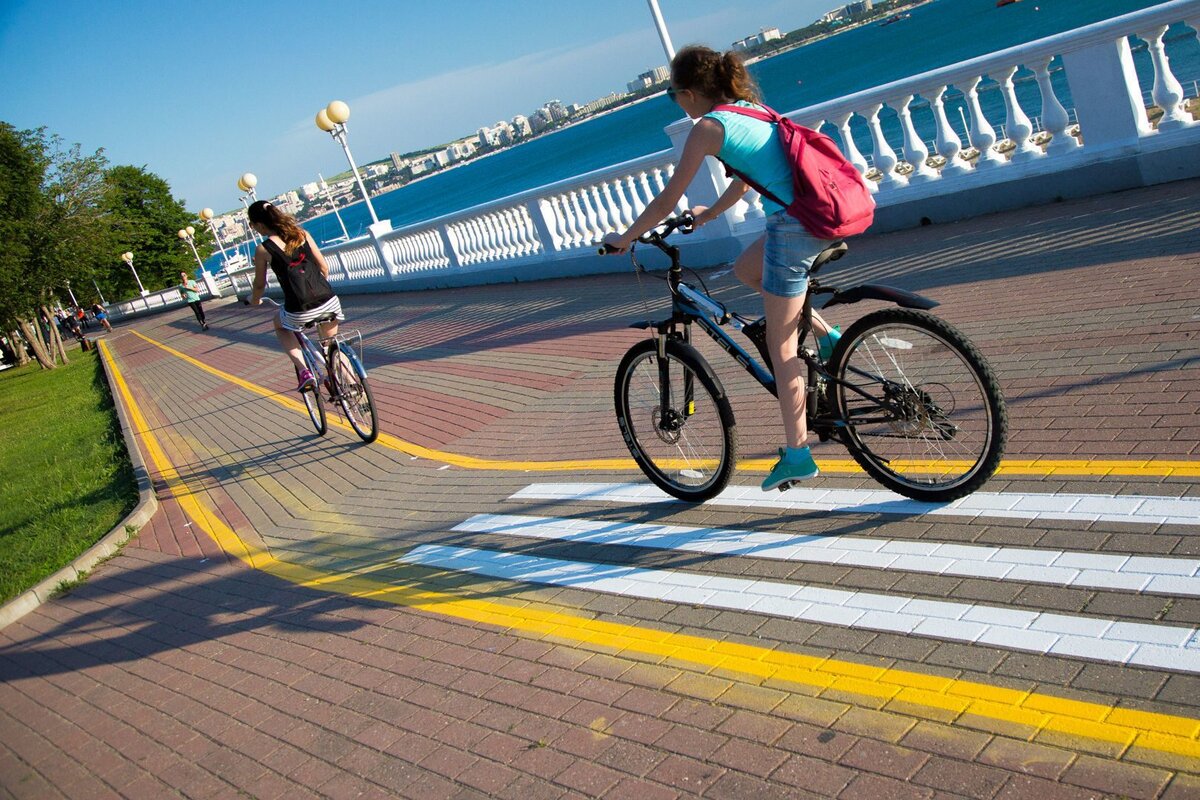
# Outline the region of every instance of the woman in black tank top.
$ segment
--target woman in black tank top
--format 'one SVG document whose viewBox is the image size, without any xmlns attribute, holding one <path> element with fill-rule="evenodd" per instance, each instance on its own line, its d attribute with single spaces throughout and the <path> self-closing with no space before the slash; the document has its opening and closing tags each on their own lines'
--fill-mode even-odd
<svg viewBox="0 0 1200 800">
<path fill-rule="evenodd" d="M 254 254 L 255 275 L 250 305 L 260 305 L 265 290 L 268 267 L 273 271 L 284 294 L 284 304 L 274 319 L 275 332 L 281 347 L 291 360 L 297 372 L 301 390 L 314 381 L 304 362 L 297 339 L 293 333 L 305 322 L 330 313 L 336 314 L 336 319 L 320 324 L 321 337 L 323 341 L 337 334 L 338 320 L 343 319 L 339 301 L 328 281 L 328 267 L 316 243 L 291 215 L 285 214 L 266 201 L 257 201 L 248 208 L 249 225 L 265 239 Z"/>
</svg>

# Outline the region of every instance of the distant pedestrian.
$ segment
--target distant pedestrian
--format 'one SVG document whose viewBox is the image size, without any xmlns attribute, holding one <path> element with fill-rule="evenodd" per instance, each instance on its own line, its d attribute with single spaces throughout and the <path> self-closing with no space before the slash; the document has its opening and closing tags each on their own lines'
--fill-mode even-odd
<svg viewBox="0 0 1200 800">
<path fill-rule="evenodd" d="M 74 310 L 75 317 L 79 325 L 82 330 L 87 330 L 88 326 L 85 310 L 78 305 Z"/>
<path fill-rule="evenodd" d="M 182 294 L 185 300 L 191 307 L 197 320 L 200 324 L 203 330 L 208 330 L 208 325 L 206 321 L 206 317 L 200 297 L 200 288 L 195 279 L 188 276 L 186 272 L 180 272 L 182 281 L 179 287 Z"/>
<path fill-rule="evenodd" d="M 95 317 L 101 324 L 107 332 L 112 332 L 112 327 L 108 320 L 107 309 L 98 301 L 92 304 L 91 309 Z"/>
</svg>

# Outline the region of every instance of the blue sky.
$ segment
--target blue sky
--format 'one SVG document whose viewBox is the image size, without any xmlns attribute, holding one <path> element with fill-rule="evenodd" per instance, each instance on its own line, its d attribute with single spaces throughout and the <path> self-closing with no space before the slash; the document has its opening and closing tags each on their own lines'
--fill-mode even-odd
<svg viewBox="0 0 1200 800">
<path fill-rule="evenodd" d="M 259 176 L 259 196 L 269 196 L 347 168 L 342 150 L 313 124 L 313 115 L 333 98 L 351 104 L 350 145 L 359 164 L 465 136 L 484 125 L 533 111 L 545 101 L 586 102 L 620 89 L 638 73 L 666 62 L 646 0 L 304 0 L 252 2 L 153 0 L 0 0 L 0 59 L 6 74 L 0 85 L 0 119 L 22 129 L 43 126 L 90 151 L 103 147 L 112 163 L 144 166 L 166 179 L 191 209 L 237 207 L 236 179 L 247 170 Z M 696 41 L 722 49 L 766 26 L 785 31 L 806 25 L 839 3 L 829 0 L 659 0 L 676 48 Z"/>
</svg>

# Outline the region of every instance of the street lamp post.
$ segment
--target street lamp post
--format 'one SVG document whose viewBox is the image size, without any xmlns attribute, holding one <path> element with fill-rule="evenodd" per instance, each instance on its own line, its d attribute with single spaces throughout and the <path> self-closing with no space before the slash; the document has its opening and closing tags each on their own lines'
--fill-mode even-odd
<svg viewBox="0 0 1200 800">
<path fill-rule="evenodd" d="M 317 113 L 315 120 L 318 128 L 329 133 L 342 146 L 363 197 L 373 223 L 378 224 L 380 220 L 377 216 L 348 145 L 346 124 L 350 115 L 350 110 L 347 104 L 341 101 L 335 100 Z"/>
<path fill-rule="evenodd" d="M 245 194 L 239 198 L 247 212 L 247 226 L 251 231 L 253 240 L 256 244 L 259 240 L 259 237 L 256 231 L 250 226 L 249 222 L 248 209 L 250 204 L 258 200 L 255 189 L 257 182 L 257 177 L 252 173 L 247 172 L 240 176 L 237 182 L 237 187 Z"/>
<path fill-rule="evenodd" d="M 128 265 L 132 272 L 139 287 L 140 293 L 142 297 L 146 297 L 149 293 L 142 284 L 136 270 L 133 265 L 133 252 L 127 252 L 121 255 L 121 259 Z"/>
<path fill-rule="evenodd" d="M 103 305 L 107 305 L 107 301 L 106 301 L 98 284 L 93 277 L 93 284 L 95 288 L 101 304 Z"/>
<path fill-rule="evenodd" d="M 648 4 L 669 64 L 675 58 L 675 51 L 667 28 L 658 5 L 657 0 L 648 0 Z"/>
<path fill-rule="evenodd" d="M 228 268 L 228 259 L 225 247 L 220 237 L 214 221 L 214 211 L 210 208 L 205 208 L 200 211 L 200 216 L 208 225 L 221 254 L 222 267 Z"/>
<path fill-rule="evenodd" d="M 318 175 L 319 179 L 319 187 L 323 189 L 327 200 L 330 204 L 332 210 L 340 226 L 343 233 L 344 240 L 348 241 L 350 238 L 344 222 L 338 210 L 331 192 L 324 178 L 319 171 Z"/>
</svg>

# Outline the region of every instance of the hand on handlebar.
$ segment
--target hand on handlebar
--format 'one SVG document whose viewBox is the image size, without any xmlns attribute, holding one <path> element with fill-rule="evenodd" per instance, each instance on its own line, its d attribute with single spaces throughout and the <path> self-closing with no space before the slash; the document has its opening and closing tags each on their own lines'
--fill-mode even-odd
<svg viewBox="0 0 1200 800">
<path fill-rule="evenodd" d="M 665 219 L 654 228 L 638 237 L 634 241 L 646 244 L 651 244 L 664 241 L 666 236 L 677 230 L 681 230 L 686 234 L 692 232 L 696 226 L 695 219 L 691 210 L 687 210 L 677 216 Z M 626 252 L 629 248 L 630 244 L 625 244 L 625 235 L 610 233 L 605 236 L 598 250 L 599 255 L 620 254 Z"/>
<path fill-rule="evenodd" d="M 621 242 L 622 237 L 615 233 L 609 233 L 604 238 L 598 252 L 601 255 L 622 254 L 628 250 L 628 244 L 622 245 Z"/>
</svg>

